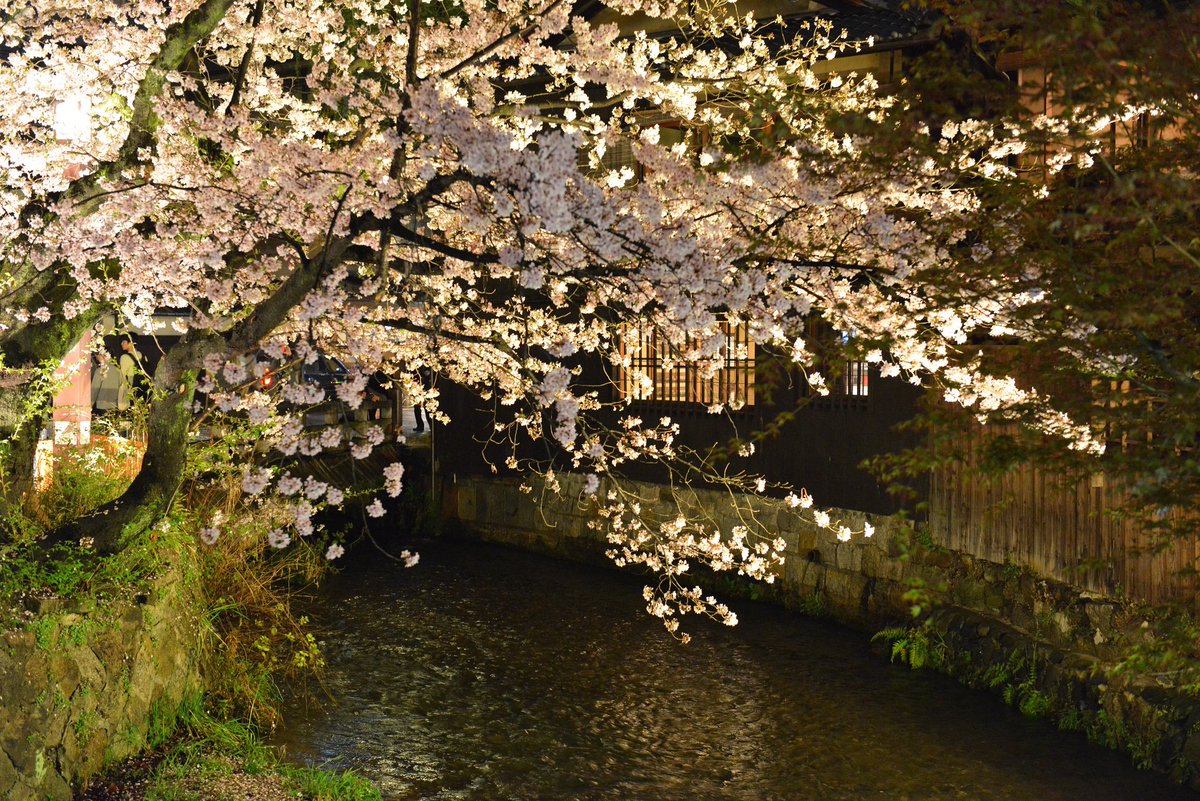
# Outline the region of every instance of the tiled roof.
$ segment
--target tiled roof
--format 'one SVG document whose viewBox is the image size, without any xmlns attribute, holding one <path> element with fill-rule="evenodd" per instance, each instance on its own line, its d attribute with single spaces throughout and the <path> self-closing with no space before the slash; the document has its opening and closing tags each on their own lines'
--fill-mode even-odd
<svg viewBox="0 0 1200 801">
<path fill-rule="evenodd" d="M 781 16 L 779 23 L 769 22 L 764 24 L 761 31 L 771 37 L 779 37 L 776 41 L 791 41 L 797 37 L 804 39 L 808 35 L 801 29 L 804 24 L 815 18 L 827 19 L 833 23 L 832 34 L 851 41 L 862 41 L 874 37 L 873 49 L 890 49 L 925 40 L 931 28 L 930 19 L 887 8 L 867 8 L 861 1 L 855 4 L 845 3 L 838 9 L 827 7 L 818 11 Z M 725 36 L 715 40 L 714 45 L 729 53 L 741 52 L 741 45 L 737 37 Z M 652 35 L 666 38 L 672 35 L 673 31 L 659 31 Z M 844 29 L 845 37 L 839 36 Z"/>
<path fill-rule="evenodd" d="M 895 43 L 921 38 L 928 28 L 928 24 L 919 17 L 885 8 L 863 8 L 854 10 L 832 10 L 828 14 L 821 12 L 818 16 L 826 16 L 833 21 L 836 30 L 845 29 L 849 39 L 865 39 L 873 36 L 878 44 Z"/>
</svg>

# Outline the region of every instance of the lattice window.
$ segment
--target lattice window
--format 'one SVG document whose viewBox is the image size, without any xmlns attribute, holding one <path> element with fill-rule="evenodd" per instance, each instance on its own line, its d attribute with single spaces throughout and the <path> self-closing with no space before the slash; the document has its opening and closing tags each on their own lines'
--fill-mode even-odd
<svg viewBox="0 0 1200 801">
<path fill-rule="evenodd" d="M 650 326 L 627 326 L 621 338 L 617 384 L 621 397 L 634 400 L 710 406 L 720 404 L 734 407 L 751 406 L 755 403 L 755 345 L 745 326 L 739 323 L 727 322 L 720 325 L 726 341 L 721 349 L 722 365 L 710 376 L 700 364 L 685 359 L 684 353 L 701 344 L 693 339 L 686 348 L 675 347 Z"/>
<path fill-rule="evenodd" d="M 633 173 L 635 182 L 641 178 L 641 170 L 640 166 L 634 157 L 631 143 L 624 139 L 620 139 L 608 145 L 600 161 L 601 169 L 599 174 L 604 175 L 611 171 L 619 172 L 624 168 L 629 168 Z"/>
<path fill-rule="evenodd" d="M 605 177 L 611 172 L 619 173 L 627 167 L 632 173 L 632 178 L 626 186 L 630 186 L 641 182 L 651 171 L 634 158 L 632 143 L 628 140 L 622 138 L 608 144 L 604 153 L 600 160 L 600 169 L 594 173 L 597 177 Z M 673 121 L 663 121 L 659 123 L 659 144 L 664 147 L 671 147 L 684 142 L 688 136 L 687 129 L 680 123 Z M 580 166 L 586 167 L 587 156 L 581 152 Z M 697 141 L 703 141 L 702 133 L 696 132 Z"/>
<path fill-rule="evenodd" d="M 831 388 L 831 393 L 848 396 L 865 397 L 869 395 L 869 365 L 866 361 L 852 360 L 845 363 L 843 372 Z"/>
<path fill-rule="evenodd" d="M 1091 385 L 1093 392 L 1101 396 L 1096 403 L 1112 411 L 1104 426 L 1104 437 L 1107 446 L 1125 451 L 1135 446 L 1154 443 L 1154 426 L 1139 423 L 1152 421 L 1155 416 L 1155 407 L 1161 405 L 1162 401 L 1144 392 L 1139 391 L 1128 379 L 1104 381 L 1092 378 Z"/>
<path fill-rule="evenodd" d="M 870 393 L 870 365 L 866 361 L 850 359 L 837 361 L 839 369 L 833 369 L 833 363 L 840 354 L 839 350 L 834 350 L 819 361 L 826 365 L 822 372 L 829 394 L 814 399 L 821 403 L 844 404 L 851 401 L 853 406 L 863 406 Z M 811 341 L 818 343 L 834 341 L 840 343 L 840 349 L 848 346 L 853 336 L 847 333 L 834 331 L 824 320 L 812 319 L 807 330 Z M 807 392 L 813 393 L 810 387 Z"/>
<path fill-rule="evenodd" d="M 1147 111 L 1139 114 L 1132 122 L 1132 128 L 1131 139 L 1134 146 L 1140 148 L 1145 148 L 1149 146 L 1155 137 L 1155 128 L 1154 121 L 1151 114 Z"/>
</svg>

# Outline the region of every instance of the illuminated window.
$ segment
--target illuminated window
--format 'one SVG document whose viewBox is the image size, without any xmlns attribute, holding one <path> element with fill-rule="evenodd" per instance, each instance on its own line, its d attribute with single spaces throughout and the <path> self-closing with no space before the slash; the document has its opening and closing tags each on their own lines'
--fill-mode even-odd
<svg viewBox="0 0 1200 801">
<path fill-rule="evenodd" d="M 599 169 L 592 172 L 595 177 L 602 178 L 613 172 L 620 173 L 627 169 L 632 176 L 626 186 L 632 186 L 644 180 L 652 171 L 635 159 L 631 140 L 622 138 L 608 144 L 600 161 Z M 659 127 L 659 145 L 668 148 L 688 142 L 691 135 L 695 144 L 693 148 L 704 141 L 704 132 L 693 128 L 689 134 L 689 129 L 679 122 L 667 120 L 656 123 Z M 585 154 L 581 153 L 580 165 L 585 168 L 588 162 Z"/>
<path fill-rule="evenodd" d="M 817 346 L 819 356 L 817 365 L 826 365 L 822 370 L 828 394 L 813 399 L 823 404 L 846 405 L 861 406 L 865 401 L 870 391 L 870 366 L 867 361 L 841 358 L 853 338 L 850 333 L 834 331 L 824 320 L 814 319 L 809 322 L 808 333 L 810 342 Z M 826 342 L 833 347 L 827 352 L 823 346 Z M 810 386 L 807 394 L 814 394 Z"/>
<path fill-rule="evenodd" d="M 690 340 L 685 348 L 673 346 L 652 327 L 630 325 L 625 328 L 620 344 L 617 386 L 621 397 L 633 400 L 702 405 L 707 406 L 722 404 L 737 408 L 755 404 L 755 345 L 745 326 L 739 323 L 722 323 L 720 329 L 726 339 L 721 348 L 722 364 L 709 375 L 704 367 L 685 358 L 685 352 L 698 348 L 700 344 L 697 340 Z"/>
<path fill-rule="evenodd" d="M 864 397 L 869 394 L 869 364 L 864 361 L 847 361 L 844 366 L 844 370 L 830 390 L 833 394 Z"/>
<path fill-rule="evenodd" d="M 1152 393 L 1137 389 L 1129 379 L 1105 381 L 1092 378 L 1091 387 L 1097 404 L 1105 409 L 1101 418 L 1104 422 L 1103 433 L 1107 448 L 1122 451 L 1144 444 L 1153 444 L 1155 437 L 1155 408 L 1164 402 Z"/>
<path fill-rule="evenodd" d="M 1132 130 L 1131 139 L 1134 147 L 1141 148 L 1145 148 L 1149 146 L 1155 137 L 1156 133 L 1154 121 L 1149 111 L 1138 114 L 1132 123 Z"/>
</svg>

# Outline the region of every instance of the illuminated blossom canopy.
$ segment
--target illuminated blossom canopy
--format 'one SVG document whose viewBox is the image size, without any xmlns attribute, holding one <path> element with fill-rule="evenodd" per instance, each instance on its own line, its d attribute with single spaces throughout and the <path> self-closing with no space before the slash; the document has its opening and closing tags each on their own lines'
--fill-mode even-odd
<svg viewBox="0 0 1200 801">
<path fill-rule="evenodd" d="M 884 374 L 943 382 L 954 400 L 993 409 L 1029 396 L 1006 379 L 980 380 L 957 346 L 1003 322 L 1005 295 L 927 308 L 920 277 L 959 243 L 952 220 L 976 201 L 928 158 L 898 159 L 887 168 L 862 157 L 890 104 L 870 74 L 830 73 L 831 58 L 861 47 L 817 20 L 755 19 L 732 4 L 615 0 L 584 13 L 561 0 L 405 4 L 388 0 L 65 0 L 43 9 L 34 2 L 3 18 L 0 90 L 10 111 L 0 118 L 0 326 L 9 395 L 25 392 L 19 371 L 62 354 L 103 312 L 142 325 L 158 310 L 186 310 L 181 340 L 157 369 L 146 466 L 103 525 L 79 521 L 60 536 L 89 535 L 110 551 L 129 530 L 159 517 L 179 481 L 198 386 L 209 406 L 262 424 L 276 453 L 309 455 L 347 445 L 361 458 L 382 442 L 382 430 L 305 432 L 295 406 L 320 402 L 322 390 L 295 384 L 268 394 L 256 382 L 265 366 L 254 357 L 308 359 L 335 352 L 355 366 L 338 397 L 356 405 L 371 373 L 388 372 L 446 423 L 435 394 L 411 376 L 418 365 L 513 411 L 499 424 L 511 441 L 548 438 L 605 510 L 616 559 L 649 564 L 665 577 L 647 604 L 670 624 L 681 611 L 701 611 L 732 621 L 726 609 L 679 583 L 688 559 L 764 578 L 782 557 L 777 542 L 687 519 L 646 526 L 613 481 L 625 461 L 676 459 L 676 423 L 626 418 L 617 426 L 600 424 L 601 395 L 574 382 L 585 358 L 618 367 L 622 326 L 651 326 L 705 371 L 721 365 L 722 321 L 741 322 L 754 340 L 812 372 L 814 359 L 805 337 L 812 317 L 849 334 Z M 287 502 L 294 518 L 269 536 L 276 547 L 312 532 L 312 513 L 342 492 L 254 464 L 243 476 L 246 503 Z M 642 175 L 610 157 L 629 147 Z M 816 518 L 848 538 L 851 532 L 815 508 Z M 388 492 L 401 491 L 398 465 L 386 474 Z M 1070 433 L 1068 421 L 1047 415 L 1044 427 Z M 754 493 L 761 480 L 724 479 Z M 1003 163 L 1001 148 L 973 167 Z M 804 514 L 812 502 L 803 492 L 793 505 Z M 514 454 L 510 467 L 538 470 Z"/>
</svg>

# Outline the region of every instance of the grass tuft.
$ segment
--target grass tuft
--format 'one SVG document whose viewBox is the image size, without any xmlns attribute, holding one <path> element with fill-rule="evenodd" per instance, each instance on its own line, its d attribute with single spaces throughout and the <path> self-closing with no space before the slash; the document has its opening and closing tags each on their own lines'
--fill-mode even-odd
<svg viewBox="0 0 1200 801">
<path fill-rule="evenodd" d="M 145 780 L 144 801 L 197 801 L 210 798 L 298 798 L 310 801 L 381 801 L 380 793 L 368 780 L 352 772 L 340 772 L 322 768 L 296 767 L 284 764 L 276 751 L 263 743 L 252 725 L 212 714 L 201 693 L 191 693 L 169 714 L 160 708 L 155 713 L 159 723 L 149 739 L 151 743 L 166 736 L 167 740 L 159 744 L 162 756 Z"/>
</svg>

